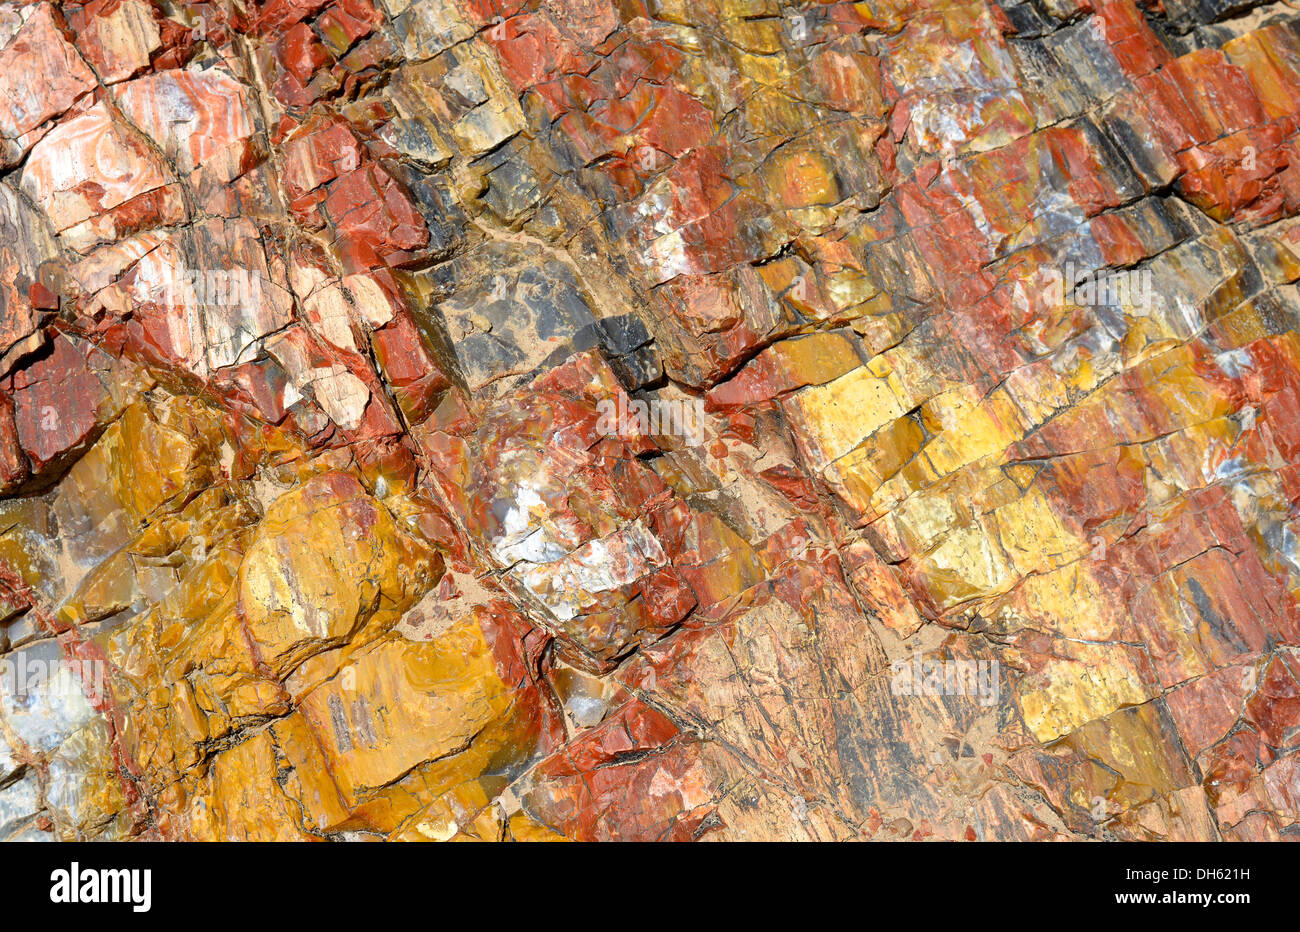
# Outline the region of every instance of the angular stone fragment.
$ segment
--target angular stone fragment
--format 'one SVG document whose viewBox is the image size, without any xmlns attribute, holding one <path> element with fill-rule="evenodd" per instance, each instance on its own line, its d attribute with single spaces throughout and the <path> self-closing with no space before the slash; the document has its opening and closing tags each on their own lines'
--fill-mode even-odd
<svg viewBox="0 0 1300 932">
<path fill-rule="evenodd" d="M 149 65 L 151 56 L 161 48 L 161 34 L 152 5 L 141 0 L 128 0 L 119 3 L 103 2 L 89 4 L 74 17 L 71 24 L 77 32 L 80 50 L 105 84 L 113 84 L 132 76 Z"/>
<path fill-rule="evenodd" d="M 82 342 L 60 336 L 51 340 L 49 356 L 10 377 L 10 390 L 14 408 L 14 420 L 20 445 L 35 470 L 41 470 L 90 439 L 100 423 L 101 410 L 108 398 L 108 393 L 88 363 L 87 354 L 94 351 Z"/>
<path fill-rule="evenodd" d="M 49 121 L 63 114 L 95 85 L 95 77 L 77 51 L 62 33 L 56 7 L 48 3 L 39 3 L 26 8 L 26 20 L 0 51 L 0 166 L 8 167 L 19 161 L 48 130 Z"/>
<path fill-rule="evenodd" d="M 168 71 L 140 77 L 116 88 L 115 100 L 125 115 L 151 138 L 181 172 L 188 173 L 200 168 L 217 183 L 228 183 L 242 173 L 250 154 L 250 138 L 253 133 L 252 120 L 244 100 L 246 92 L 236 80 L 222 69 L 212 68 L 201 71 Z"/>
<path fill-rule="evenodd" d="M 370 499 L 356 480 L 346 475 L 330 474 L 316 478 L 276 502 L 250 546 L 240 571 L 239 596 L 249 635 L 266 664 L 284 670 L 311 654 L 346 641 L 376 614 L 392 613 L 393 606 L 412 602 L 415 591 L 432 583 L 441 569 L 439 560 L 404 538 L 385 509 Z"/>
<path fill-rule="evenodd" d="M 143 229 L 180 222 L 187 215 L 183 198 L 161 159 L 145 142 L 114 117 L 106 103 L 102 102 L 61 123 L 34 147 L 22 171 L 20 189 L 44 211 L 68 248 L 84 253 L 101 242 L 110 242 Z"/>
</svg>

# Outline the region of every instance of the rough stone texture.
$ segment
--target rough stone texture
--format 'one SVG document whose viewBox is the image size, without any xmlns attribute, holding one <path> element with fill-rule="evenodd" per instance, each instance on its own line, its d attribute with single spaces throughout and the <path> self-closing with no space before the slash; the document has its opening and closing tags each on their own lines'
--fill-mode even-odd
<svg viewBox="0 0 1300 932">
<path fill-rule="evenodd" d="M 1279 839 L 1300 837 L 1300 123 L 1300 15 L 1282 3 L 993 0 L 780 3 L 770 0 L 216 0 L 0 3 L 0 837 L 78 839 L 690 840 L 695 839 Z"/>
</svg>

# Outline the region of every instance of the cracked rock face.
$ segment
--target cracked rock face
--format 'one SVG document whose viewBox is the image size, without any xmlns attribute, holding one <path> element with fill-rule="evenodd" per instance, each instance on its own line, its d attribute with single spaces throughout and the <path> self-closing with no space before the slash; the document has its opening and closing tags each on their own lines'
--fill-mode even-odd
<svg viewBox="0 0 1300 932">
<path fill-rule="evenodd" d="M 1246 0 L 920 0 L 784 3 L 777 0 L 44 0 L 0 4 L 0 839 L 785 840 L 1269 840 L 1300 836 L 1300 167 L 1300 11 Z"/>
</svg>

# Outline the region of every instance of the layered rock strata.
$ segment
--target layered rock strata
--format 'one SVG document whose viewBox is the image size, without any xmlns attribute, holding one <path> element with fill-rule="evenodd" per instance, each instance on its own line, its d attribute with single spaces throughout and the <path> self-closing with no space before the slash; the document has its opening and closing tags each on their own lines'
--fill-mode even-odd
<svg viewBox="0 0 1300 932">
<path fill-rule="evenodd" d="M 770 0 L 43 0 L 0 4 L 0 833 L 9 839 L 404 840 L 1285 839 L 1300 831 L 1300 11 L 1246 0 L 900 0 L 791 4 Z"/>
</svg>

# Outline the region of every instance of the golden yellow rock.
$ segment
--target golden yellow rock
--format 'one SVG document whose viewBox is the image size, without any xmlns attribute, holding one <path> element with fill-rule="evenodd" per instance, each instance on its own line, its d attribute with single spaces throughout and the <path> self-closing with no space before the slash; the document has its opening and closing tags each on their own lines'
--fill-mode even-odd
<svg viewBox="0 0 1300 932">
<path fill-rule="evenodd" d="M 814 469 L 819 469 L 847 453 L 879 428 L 904 415 L 912 405 L 905 403 L 901 386 L 889 375 L 878 375 L 863 366 L 824 385 L 812 386 L 792 395 L 783 402 L 793 428 Z"/>
<path fill-rule="evenodd" d="M 379 629 L 391 623 L 441 576 L 442 558 L 421 543 L 401 532 L 385 508 L 369 496 L 356 479 L 345 473 L 330 473 L 314 478 L 275 501 L 261 523 L 239 572 L 239 605 L 260 660 L 284 674 L 312 654 L 345 642 L 372 618 Z"/>
<path fill-rule="evenodd" d="M 472 613 L 430 641 L 411 641 L 394 632 L 357 653 L 334 676 L 305 695 L 297 712 L 273 726 L 274 736 L 293 769 L 292 790 L 312 828 L 323 831 L 353 828 L 412 838 L 445 840 L 463 832 L 494 841 L 500 830 L 489 805 L 505 783 L 485 775 L 526 760 L 536 739 L 529 713 L 513 689 L 502 680 L 493 651 L 484 637 L 479 613 Z"/>
</svg>

